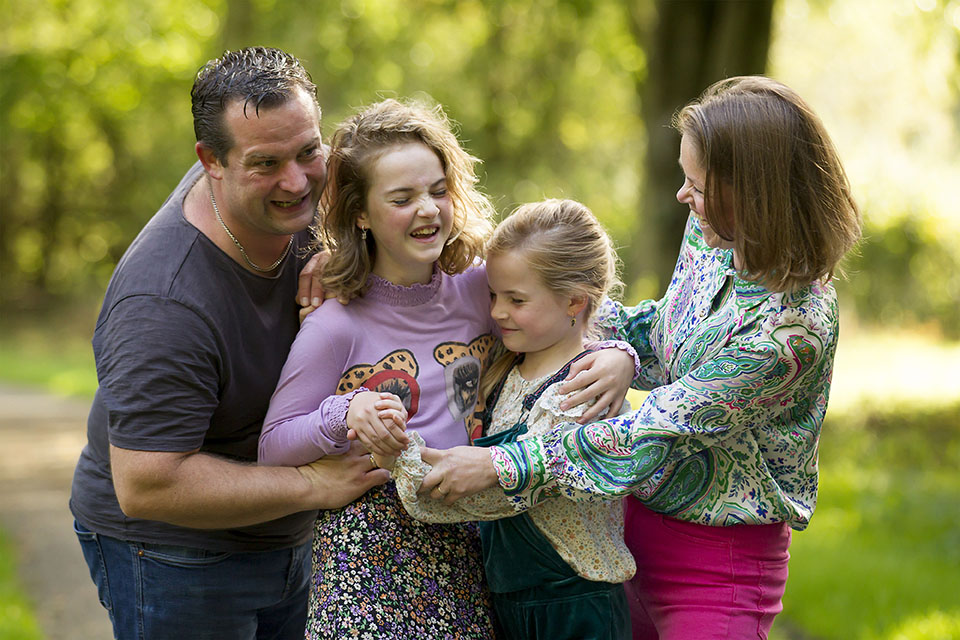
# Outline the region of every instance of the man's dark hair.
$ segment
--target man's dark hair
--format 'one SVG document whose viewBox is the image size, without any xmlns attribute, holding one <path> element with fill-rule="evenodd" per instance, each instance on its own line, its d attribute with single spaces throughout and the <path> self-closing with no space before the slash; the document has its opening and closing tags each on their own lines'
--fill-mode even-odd
<svg viewBox="0 0 960 640">
<path fill-rule="evenodd" d="M 226 108 L 236 100 L 242 101 L 245 115 L 248 107 L 258 114 L 261 107 L 268 109 L 284 104 L 299 87 L 314 99 L 319 117 L 320 112 L 315 84 L 297 58 L 278 49 L 263 47 L 251 47 L 238 51 L 225 51 L 221 57 L 205 64 L 198 72 L 191 94 L 195 134 L 197 141 L 210 149 L 225 167 L 227 153 L 234 143 L 225 125 L 223 115 Z"/>
</svg>

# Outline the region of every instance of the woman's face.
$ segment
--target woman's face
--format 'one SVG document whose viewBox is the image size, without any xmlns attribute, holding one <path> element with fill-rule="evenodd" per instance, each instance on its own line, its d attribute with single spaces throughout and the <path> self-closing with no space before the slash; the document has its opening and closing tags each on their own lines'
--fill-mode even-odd
<svg viewBox="0 0 960 640">
<path fill-rule="evenodd" d="M 735 246 L 733 241 L 725 239 L 715 232 L 706 220 L 705 211 L 705 203 L 706 173 L 701 163 L 698 151 L 687 135 L 683 135 L 681 139 L 679 163 L 684 173 L 685 179 L 676 196 L 679 202 L 688 205 L 690 212 L 697 217 L 702 230 L 704 239 L 707 245 L 712 248 L 731 249 Z"/>
</svg>

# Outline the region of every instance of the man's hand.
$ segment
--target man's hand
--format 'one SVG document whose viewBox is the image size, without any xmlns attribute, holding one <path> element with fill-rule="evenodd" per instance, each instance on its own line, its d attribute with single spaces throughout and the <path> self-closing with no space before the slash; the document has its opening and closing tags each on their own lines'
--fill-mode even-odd
<svg viewBox="0 0 960 640">
<path fill-rule="evenodd" d="M 335 456 L 327 456 L 307 465 L 296 467 L 301 475 L 311 486 L 316 501 L 311 508 L 328 509 L 340 508 L 354 501 L 372 488 L 386 483 L 390 478 L 389 472 L 385 469 L 375 467 L 371 457 L 359 443 L 353 443 L 347 453 Z"/>
<path fill-rule="evenodd" d="M 435 499 L 444 501 L 448 506 L 460 498 L 477 493 L 481 490 L 498 485 L 498 477 L 490 456 L 489 448 L 484 447 L 458 446 L 445 450 L 441 450 L 424 447 L 420 448 L 422 460 L 432 466 L 432 470 L 426 475 L 419 491 L 422 494 L 429 494 Z"/>
<path fill-rule="evenodd" d="M 561 403 L 560 408 L 566 410 L 596 398 L 597 402 L 586 411 L 577 421 L 582 425 L 596 420 L 604 409 L 608 409 L 607 415 L 612 417 L 619 413 L 624 399 L 634 377 L 635 369 L 633 357 L 626 352 L 615 348 L 606 348 L 582 357 L 572 365 L 566 380 L 559 389 L 561 393 L 577 392 Z"/>
<path fill-rule="evenodd" d="M 409 439 L 405 432 L 407 413 L 399 397 L 391 393 L 366 391 L 357 394 L 351 399 L 346 417 L 347 425 L 349 429 L 347 436 L 350 440 L 358 439 L 369 451 L 380 456 L 391 457 L 399 455 L 409 443 Z"/>
</svg>

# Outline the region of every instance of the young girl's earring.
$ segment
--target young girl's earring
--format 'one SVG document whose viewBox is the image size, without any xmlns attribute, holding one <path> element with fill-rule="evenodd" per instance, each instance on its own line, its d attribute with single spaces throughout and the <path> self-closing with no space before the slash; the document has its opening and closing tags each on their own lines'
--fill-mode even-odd
<svg viewBox="0 0 960 640">
<path fill-rule="evenodd" d="M 361 239 L 362 241 L 366 241 L 367 237 L 367 229 L 362 227 L 361 228 Z"/>
<path fill-rule="evenodd" d="M 575 316 L 571 316 L 571 327 L 575 326 L 576 322 L 576 318 Z"/>
</svg>

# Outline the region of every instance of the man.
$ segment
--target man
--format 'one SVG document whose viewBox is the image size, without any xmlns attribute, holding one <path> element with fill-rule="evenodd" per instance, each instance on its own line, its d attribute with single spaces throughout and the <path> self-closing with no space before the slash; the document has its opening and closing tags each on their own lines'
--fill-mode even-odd
<svg viewBox="0 0 960 640">
<path fill-rule="evenodd" d="M 125 253 L 108 287 L 93 341 L 100 385 L 88 419 L 88 442 L 77 465 L 70 504 L 84 554 L 117 638 L 303 638 L 310 559 L 309 541 L 317 509 L 341 507 L 389 478 L 384 470 L 373 470 L 368 457 L 358 450 L 298 468 L 256 466 L 256 451 L 262 420 L 299 322 L 295 296 L 301 255 L 326 177 L 315 86 L 297 59 L 277 49 L 253 48 L 225 54 L 199 71 L 192 93 L 197 162 Z"/>
</svg>

